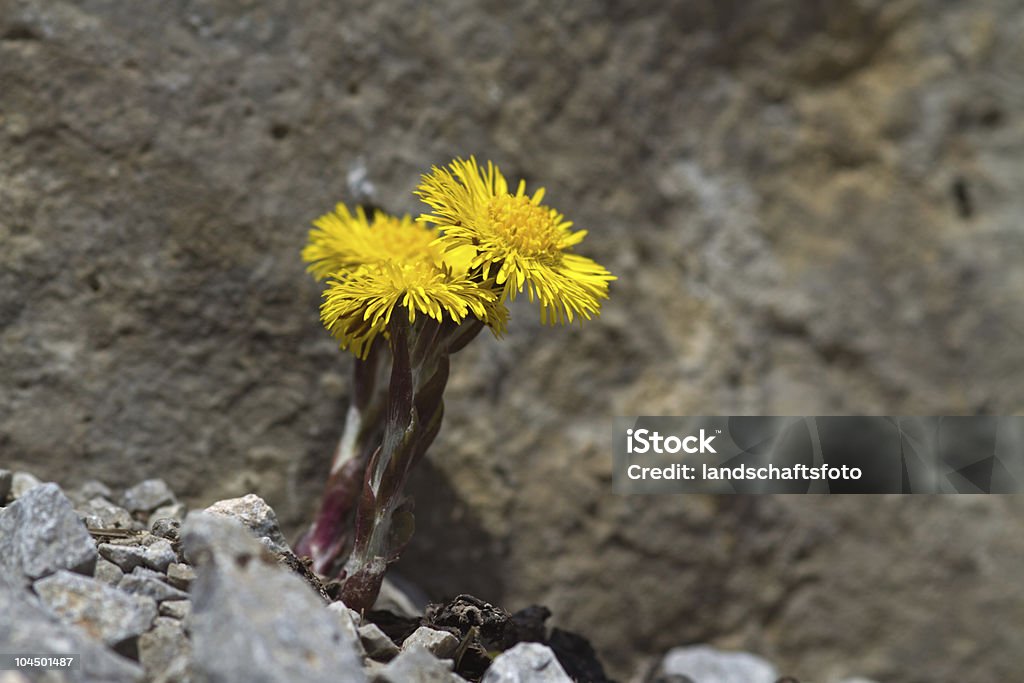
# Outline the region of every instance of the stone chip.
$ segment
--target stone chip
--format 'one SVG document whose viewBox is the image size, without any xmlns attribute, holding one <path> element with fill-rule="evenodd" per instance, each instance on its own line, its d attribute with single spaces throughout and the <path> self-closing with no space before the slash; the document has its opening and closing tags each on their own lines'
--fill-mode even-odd
<svg viewBox="0 0 1024 683">
<path fill-rule="evenodd" d="M 80 628 L 91 636 L 113 646 L 138 636 L 149 629 L 157 615 L 157 604 L 152 598 L 128 594 L 91 578 L 62 570 L 53 575 L 36 581 L 32 586 L 43 604 L 55 615 L 65 623 Z"/>
<path fill-rule="evenodd" d="M 73 509 L 71 503 L 56 484 L 48 483 L 32 488 L 10 505 L 0 510 L 0 576 L 6 577 L 10 582 L 23 584 L 63 569 L 67 569 L 86 574 L 92 574 L 97 558 L 95 543 Z"/>
</svg>

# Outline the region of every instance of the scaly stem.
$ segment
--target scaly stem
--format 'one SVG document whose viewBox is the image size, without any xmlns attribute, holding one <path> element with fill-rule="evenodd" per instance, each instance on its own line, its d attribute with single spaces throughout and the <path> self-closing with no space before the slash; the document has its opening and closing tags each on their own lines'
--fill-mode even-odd
<svg viewBox="0 0 1024 683">
<path fill-rule="evenodd" d="M 356 504 L 372 445 L 379 440 L 384 393 L 383 388 L 377 378 L 382 357 L 386 352 L 378 342 L 371 349 L 366 360 L 355 359 L 353 369 L 353 393 L 342 436 L 335 451 L 329 476 L 318 512 L 312 525 L 296 545 L 296 554 L 311 557 L 314 571 L 326 575 L 342 555 L 350 541 L 351 516 Z"/>
<path fill-rule="evenodd" d="M 412 500 L 403 494 L 411 469 L 422 457 L 439 430 L 443 413 L 443 393 L 448 377 L 448 348 L 456 326 L 427 320 L 410 328 L 407 322 L 396 317 L 389 328 L 393 361 L 383 438 L 380 446 L 368 464 L 356 519 L 356 532 L 353 550 L 346 565 L 341 595 L 346 605 L 354 609 L 369 609 L 376 599 L 387 566 L 396 560 L 413 533 Z"/>
</svg>

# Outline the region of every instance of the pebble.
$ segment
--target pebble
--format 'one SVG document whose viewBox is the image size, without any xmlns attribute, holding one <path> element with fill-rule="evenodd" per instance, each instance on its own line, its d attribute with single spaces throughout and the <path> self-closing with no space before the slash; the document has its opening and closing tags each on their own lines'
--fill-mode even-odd
<svg viewBox="0 0 1024 683">
<path fill-rule="evenodd" d="M 122 506 L 132 513 L 149 513 L 164 505 L 177 502 L 175 497 L 165 482 L 161 479 L 148 479 L 124 491 L 120 501 Z"/>
<path fill-rule="evenodd" d="M 157 614 L 157 604 L 152 598 L 128 594 L 88 577 L 62 570 L 53 575 L 36 581 L 32 586 L 43 604 L 66 624 L 76 626 L 107 644 L 113 646 L 140 635 L 150 628 Z"/>
<path fill-rule="evenodd" d="M 179 589 L 187 591 L 194 580 L 196 576 L 195 570 L 189 565 L 180 563 L 171 563 L 168 567 L 166 572 L 169 583 Z"/>
<path fill-rule="evenodd" d="M 387 661 L 398 655 L 400 651 L 398 646 L 376 624 L 368 623 L 358 627 L 359 638 L 368 657 L 376 660 Z"/>
<path fill-rule="evenodd" d="M 180 523 L 184 518 L 187 512 L 187 507 L 184 503 L 176 502 L 171 504 L 162 506 L 156 509 L 150 516 L 148 522 L 148 526 L 152 529 L 159 520 L 172 519 Z"/>
<path fill-rule="evenodd" d="M 109 585 L 117 587 L 124 575 L 120 567 L 101 557 L 97 561 L 93 575 L 95 579 Z"/>
<path fill-rule="evenodd" d="M 0 469 L 0 506 L 3 506 L 6 502 L 7 497 L 12 487 L 13 474 L 10 470 Z"/>
<path fill-rule="evenodd" d="M 360 639 L 358 630 L 359 624 L 359 614 L 351 610 L 341 601 L 335 601 L 327 606 L 328 611 L 336 617 L 338 624 L 352 643 L 355 651 L 358 657 L 362 658 L 366 656 L 366 652 Z"/>
<path fill-rule="evenodd" d="M 41 485 L 43 483 L 32 474 L 25 472 L 15 472 L 12 476 L 12 481 L 9 496 L 11 500 L 15 500 L 19 499 L 32 489 Z"/>
<path fill-rule="evenodd" d="M 532 683 L 573 683 L 550 648 L 543 644 L 522 642 L 516 645 L 496 657 L 482 679 L 482 683 L 518 683 L 528 681 Z"/>
<path fill-rule="evenodd" d="M 162 616 L 183 620 L 187 618 L 191 612 L 191 602 L 187 599 L 179 600 L 168 600 L 159 604 L 159 614 Z"/>
<path fill-rule="evenodd" d="M 127 530 L 136 528 L 136 522 L 126 509 L 115 505 L 102 497 L 94 497 L 76 506 L 76 511 L 86 526 L 93 529 L 123 529 Z"/>
<path fill-rule="evenodd" d="M 372 681 L 376 683 L 452 683 L 465 681 L 460 677 L 452 672 L 453 664 L 452 660 L 439 660 L 421 648 L 416 648 L 402 652 L 386 665 L 376 669 Z M 531 682 L 535 679 L 523 679 L 522 683 Z"/>
<path fill-rule="evenodd" d="M 61 569 L 67 569 L 91 575 L 97 560 L 95 543 L 73 509 L 71 503 L 56 484 L 48 483 L 30 489 L 10 505 L 0 510 L 0 578 L 6 578 L 10 583 L 21 584 L 51 574 Z"/>
<path fill-rule="evenodd" d="M 296 574 L 280 565 L 248 529 L 232 519 L 206 513 L 191 512 L 182 526 L 182 542 L 187 557 L 196 558 L 196 579 L 191 587 L 192 610 L 189 623 L 193 646 L 191 665 L 195 679 L 201 681 L 245 681 L 253 683 L 276 683 L 280 681 L 301 681 L 309 683 L 364 683 L 365 676 L 354 645 L 319 596 Z"/>
<path fill-rule="evenodd" d="M 180 620 L 164 617 L 157 617 L 153 623 L 152 629 L 141 635 L 138 641 L 139 660 L 143 667 L 149 679 L 154 679 L 174 665 L 177 658 L 189 658 L 191 646 Z"/>
<path fill-rule="evenodd" d="M 59 674 L 52 677 L 33 676 L 32 680 L 68 680 L 86 683 L 138 683 L 144 674 L 139 666 L 107 649 L 101 642 L 79 629 L 68 625 L 56 619 L 26 590 L 6 590 L 0 584 L 0 640 L 5 652 L 20 652 L 44 655 L 57 655 L 74 653 L 81 655 L 80 670 L 66 677 Z M 16 673 L 8 670 L 4 675 Z"/>
<path fill-rule="evenodd" d="M 459 639 L 449 632 L 430 628 L 425 626 L 421 626 L 405 639 L 401 649 L 406 650 L 418 647 L 426 650 L 438 658 L 445 659 L 453 656 L 459 644 Z"/>
<path fill-rule="evenodd" d="M 168 600 L 184 600 L 188 599 L 188 594 L 172 586 L 165 582 L 166 576 L 152 570 L 137 566 L 132 573 L 124 575 L 118 586 L 122 590 L 132 594 L 148 596 L 159 603 Z"/>
<path fill-rule="evenodd" d="M 143 566 L 165 573 L 170 564 L 178 559 L 170 541 L 143 533 L 140 538 L 99 544 L 98 551 L 101 556 L 117 565 L 125 572 L 132 572 L 136 567 Z"/>
<path fill-rule="evenodd" d="M 766 660 L 751 653 L 722 651 L 706 645 L 673 648 L 666 654 L 659 665 L 658 672 L 662 677 L 675 676 L 686 676 L 701 683 L 775 683 L 780 676 L 775 667 Z"/>
<path fill-rule="evenodd" d="M 247 527 L 273 552 L 281 553 L 290 552 L 290 547 L 280 529 L 276 513 L 262 498 L 254 494 L 249 494 L 239 498 L 223 500 L 217 502 L 206 508 L 205 513 L 229 517 L 238 520 Z"/>
</svg>

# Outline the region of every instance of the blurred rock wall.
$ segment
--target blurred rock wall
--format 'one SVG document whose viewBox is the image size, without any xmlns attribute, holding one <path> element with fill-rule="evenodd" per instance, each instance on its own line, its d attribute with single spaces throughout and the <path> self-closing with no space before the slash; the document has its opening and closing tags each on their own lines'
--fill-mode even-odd
<svg viewBox="0 0 1024 683">
<path fill-rule="evenodd" d="M 160 2 L 0 0 L 0 464 L 71 483 L 94 476 L 117 486 L 160 475 L 198 503 L 253 491 L 267 498 L 293 530 L 309 514 L 343 415 L 348 363 L 317 323 L 318 290 L 297 257 L 310 220 L 358 190 L 393 211 L 420 211 L 410 192 L 428 166 L 474 152 L 535 186 L 590 235 L 581 249 L 619 274 L 602 318 L 582 328 L 546 329 L 526 302 L 513 308 L 512 332 L 501 343 L 484 337 L 455 359 L 446 426 L 418 480 L 418 536 L 399 569 L 438 596 L 469 590 L 513 608 L 538 600 L 554 608 L 561 625 L 587 632 L 620 677 L 663 648 L 697 640 L 761 651 L 794 675 L 821 681 L 855 672 L 886 681 L 1014 681 L 1024 663 L 1018 629 L 1023 620 L 1024 505 L 1016 498 L 621 498 L 610 495 L 610 417 L 622 414 L 1018 414 L 1024 411 L 1024 40 L 1024 9 L 1019 2 L 702 0 L 657 3 L 499 2 Z"/>
</svg>

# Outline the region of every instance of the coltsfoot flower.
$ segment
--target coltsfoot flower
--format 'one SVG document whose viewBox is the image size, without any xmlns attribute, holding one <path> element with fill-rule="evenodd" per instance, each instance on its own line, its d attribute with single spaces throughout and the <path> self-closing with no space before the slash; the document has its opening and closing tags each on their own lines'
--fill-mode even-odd
<svg viewBox="0 0 1024 683">
<path fill-rule="evenodd" d="M 362 266 L 391 260 L 401 263 L 412 263 L 424 260 L 440 263 L 444 255 L 432 244 L 438 236 L 436 229 L 407 215 L 400 218 L 376 210 L 371 220 L 360 205 L 353 214 L 344 204 L 339 203 L 333 212 L 324 215 L 313 222 L 317 229 L 310 230 L 306 247 L 302 250 L 302 258 L 309 264 L 307 270 L 318 280 L 352 273 Z"/>
<path fill-rule="evenodd" d="M 496 334 L 503 332 L 507 318 L 507 311 L 494 292 L 469 279 L 465 274 L 456 274 L 448 264 L 438 266 L 428 260 L 420 259 L 404 263 L 389 260 L 365 265 L 344 276 L 329 282 L 321 309 L 321 319 L 326 328 L 340 341 L 342 347 L 351 350 L 358 358 L 365 358 L 374 339 L 386 331 L 396 308 L 402 307 L 411 325 L 419 316 L 426 316 L 440 322 L 446 316 L 458 325 L 471 314 L 489 325 Z"/>
<path fill-rule="evenodd" d="M 416 193 L 434 212 L 421 216 L 420 220 L 436 224 L 443 234 L 434 242 L 447 253 L 468 259 L 469 269 L 478 271 L 483 281 L 492 280 L 500 288 L 502 301 L 513 300 L 525 287 L 531 300 L 540 301 L 542 320 L 548 324 L 571 322 L 576 318 L 589 319 L 599 313 L 601 300 L 608 297 L 608 283 L 616 278 L 597 262 L 570 251 L 586 236 L 586 231 L 571 231 L 572 223 L 556 210 L 541 204 L 545 191 L 541 187 L 532 196 L 526 195 L 525 181 L 521 180 L 515 193 L 509 192 L 507 180 L 491 161 L 482 169 L 472 156 L 469 160 L 456 159 L 446 168 L 433 167 L 431 173 L 423 176 Z"/>
</svg>

